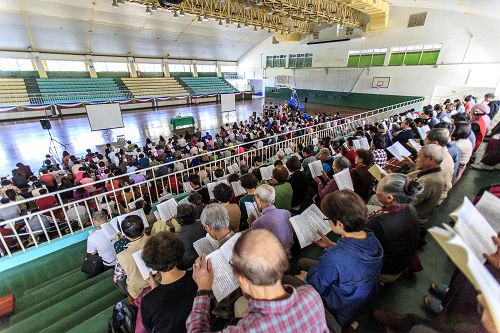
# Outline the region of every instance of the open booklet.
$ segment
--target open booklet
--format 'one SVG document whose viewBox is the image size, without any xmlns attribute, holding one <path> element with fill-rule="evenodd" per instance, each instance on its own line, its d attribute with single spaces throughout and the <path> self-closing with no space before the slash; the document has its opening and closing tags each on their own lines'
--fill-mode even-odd
<svg viewBox="0 0 500 333">
<path fill-rule="evenodd" d="M 213 192 L 215 187 L 220 184 L 222 183 L 227 184 L 227 183 L 226 179 L 221 179 L 223 180 L 220 180 L 213 182 L 207 184 L 207 187 L 209 194 L 210 199 L 215 199 Z"/>
<path fill-rule="evenodd" d="M 495 231 L 500 231 L 500 198 L 498 198 L 494 195 L 487 191 L 485 191 L 481 197 L 481 199 L 476 203 L 475 207 L 492 227 Z"/>
<path fill-rule="evenodd" d="M 429 229 L 430 233 L 447 254 L 454 263 L 474 286 L 478 290 L 482 292 L 489 309 L 492 313 L 496 325 L 500 327 L 500 285 L 483 264 L 484 260 L 482 256 L 474 246 L 469 243 L 458 231 L 445 224 L 444 228 L 436 227 Z M 469 200 L 469 204 L 462 206 L 458 215 L 451 216 L 458 219 L 457 223 L 463 223 L 465 224 L 474 223 L 471 219 L 481 216 Z M 490 237 L 486 244 L 482 244 L 486 247 L 495 247 Z M 474 211 L 466 211 L 467 207 L 472 207 Z M 481 220 L 481 224 L 486 223 Z M 492 252 L 487 253 L 494 253 L 496 249 Z"/>
<path fill-rule="evenodd" d="M 233 163 L 232 165 L 227 166 L 227 169 L 230 174 L 235 174 L 241 171 L 240 170 L 240 169 L 237 163 Z"/>
<path fill-rule="evenodd" d="M 245 206 L 247 214 L 247 216 L 254 215 L 257 219 L 261 215 L 257 208 L 257 204 L 254 202 L 245 202 Z"/>
<path fill-rule="evenodd" d="M 339 189 L 340 190 L 347 189 L 353 191 L 354 191 L 352 180 L 349 169 L 345 169 L 333 175 L 333 176 L 337 185 Z"/>
<path fill-rule="evenodd" d="M 149 222 L 148 224 L 147 218 L 144 212 L 143 208 L 141 208 L 132 212 L 118 216 L 112 219 L 108 222 L 101 225 L 101 228 L 108 239 L 112 240 L 116 238 L 116 234 L 122 234 L 121 229 L 119 225 L 126 217 L 132 215 L 136 215 L 140 217 L 145 227 L 149 227 Z"/>
<path fill-rule="evenodd" d="M 242 187 L 240 181 L 233 181 L 235 182 L 231 182 L 231 186 L 234 194 L 236 197 L 246 194 L 246 190 Z"/>
<path fill-rule="evenodd" d="M 289 156 L 292 157 L 296 157 L 300 160 L 301 160 L 303 159 L 301 155 L 298 153 L 293 153 Z"/>
<path fill-rule="evenodd" d="M 184 192 L 193 192 L 193 189 L 189 182 L 185 182 L 181 185 L 183 185 L 183 188 Z"/>
<path fill-rule="evenodd" d="M 290 155 L 294 154 L 293 150 L 291 149 L 293 148 L 287 147 L 284 149 L 284 151 L 286 155 Z"/>
<path fill-rule="evenodd" d="M 402 161 L 405 159 L 403 158 L 411 155 L 411 154 L 405 147 L 398 142 L 397 142 L 392 145 L 386 148 L 398 161 Z"/>
<path fill-rule="evenodd" d="M 422 140 L 425 140 L 427 133 L 428 132 L 430 131 L 430 127 L 427 125 L 425 125 L 421 127 L 417 127 L 417 131 L 419 135 Z"/>
<path fill-rule="evenodd" d="M 218 244 L 216 240 L 214 240 L 207 232 L 206 236 L 198 240 L 193 243 L 193 246 L 195 250 L 199 256 L 206 255 L 207 255 L 218 249 Z"/>
<path fill-rule="evenodd" d="M 261 174 L 262 179 L 267 181 L 272 179 L 272 172 L 274 168 L 274 165 L 270 165 L 268 166 L 263 166 L 259 168 L 259 170 Z"/>
<path fill-rule="evenodd" d="M 319 232 L 326 234 L 331 231 L 330 227 L 327 220 L 325 220 L 325 216 L 318 207 L 314 204 L 312 204 L 303 212 L 299 215 L 294 216 L 290 218 L 290 222 L 297 236 L 301 249 L 311 244 L 316 240 L 320 239 Z"/>
<path fill-rule="evenodd" d="M 419 152 L 422 147 L 421 145 L 414 140 L 413 139 L 409 139 L 407 143 L 408 146 L 412 148 L 416 151 Z"/>
<path fill-rule="evenodd" d="M 470 201 L 469 199 L 465 198 L 463 204 L 449 215 L 456 221 L 454 229 L 460 236 L 480 261 L 484 263 L 483 253 L 492 253 L 496 252 L 496 247 L 492 241 L 492 237 L 497 235 L 496 231 L 493 228 Z"/>
<path fill-rule="evenodd" d="M 353 145 L 355 150 L 357 150 L 364 149 L 369 150 L 370 148 L 368 141 L 366 137 L 363 138 L 359 139 L 357 139 L 353 140 Z"/>
<path fill-rule="evenodd" d="M 143 250 L 142 249 L 133 253 L 132 256 L 138 268 L 143 279 L 145 280 L 149 278 L 149 273 L 156 274 L 156 271 L 155 271 L 148 267 L 146 265 L 142 258 L 142 254 Z"/>
<path fill-rule="evenodd" d="M 233 255 L 233 248 L 241 234 L 237 233 L 228 240 L 218 249 L 209 254 L 207 257 L 211 262 L 214 274 L 212 286 L 212 290 L 217 301 L 219 302 L 225 298 L 238 288 L 239 284 L 230 263 Z"/>
<path fill-rule="evenodd" d="M 386 171 L 377 164 L 373 164 L 368 170 L 373 177 L 378 181 L 379 181 L 385 176 L 388 174 Z"/>
<path fill-rule="evenodd" d="M 311 176 L 314 178 L 315 177 L 320 177 L 322 176 L 323 166 L 322 168 L 322 163 L 319 159 L 308 164 L 309 168 L 311 172 Z"/>
<path fill-rule="evenodd" d="M 161 219 L 166 221 L 172 218 L 177 215 L 177 208 L 178 204 L 174 197 L 157 205 L 158 212 Z"/>
</svg>

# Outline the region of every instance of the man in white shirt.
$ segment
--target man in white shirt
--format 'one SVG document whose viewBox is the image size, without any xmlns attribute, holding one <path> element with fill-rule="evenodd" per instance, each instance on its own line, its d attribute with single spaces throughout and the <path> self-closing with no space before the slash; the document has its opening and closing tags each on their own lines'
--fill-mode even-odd
<svg viewBox="0 0 500 333">
<path fill-rule="evenodd" d="M 182 148 L 184 148 L 187 144 L 187 142 L 181 134 L 180 137 L 177 141 L 178 145 Z"/>
<path fill-rule="evenodd" d="M 87 210 L 84 206 L 77 204 L 73 204 L 66 212 L 67 217 L 70 222 L 76 221 L 80 221 L 84 225 L 88 222 L 90 221 L 89 216 L 87 212 Z"/>
<path fill-rule="evenodd" d="M 93 219 L 96 230 L 91 232 L 87 240 L 87 253 L 95 255 L 98 254 L 102 261 L 106 269 L 115 266 L 116 262 L 116 253 L 114 249 L 112 241 L 108 239 L 101 227 L 105 222 L 106 224 L 108 218 L 107 214 L 104 210 L 100 210 L 93 213 Z"/>
</svg>

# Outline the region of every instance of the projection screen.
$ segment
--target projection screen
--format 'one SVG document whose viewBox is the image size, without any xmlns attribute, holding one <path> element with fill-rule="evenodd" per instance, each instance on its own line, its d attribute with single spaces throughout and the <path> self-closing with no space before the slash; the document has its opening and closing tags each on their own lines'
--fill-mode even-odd
<svg viewBox="0 0 500 333">
<path fill-rule="evenodd" d="M 220 95 L 221 99 L 221 111 L 224 112 L 230 111 L 234 111 L 236 110 L 235 103 L 235 94 L 222 94 Z"/>
<path fill-rule="evenodd" d="M 118 128 L 123 128 L 124 126 L 120 105 L 121 104 L 115 103 L 109 104 L 85 105 L 90 126 L 92 131 L 104 130 Z"/>
</svg>

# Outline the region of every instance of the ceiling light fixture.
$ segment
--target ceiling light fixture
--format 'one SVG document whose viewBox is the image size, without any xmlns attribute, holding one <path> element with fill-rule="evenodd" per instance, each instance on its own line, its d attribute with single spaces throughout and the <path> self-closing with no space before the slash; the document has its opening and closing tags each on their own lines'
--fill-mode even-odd
<svg viewBox="0 0 500 333">
<path fill-rule="evenodd" d="M 149 4 L 146 8 L 146 13 L 147 15 L 151 15 L 152 13 L 151 8 L 150 10 Z"/>
<path fill-rule="evenodd" d="M 202 22 L 203 21 L 201 17 L 202 16 L 198 16 L 197 20 L 198 22 Z"/>
<path fill-rule="evenodd" d="M 113 0 L 112 2 L 112 6 L 116 8 L 119 7 L 118 2 L 117 4 L 117 0 Z"/>
<path fill-rule="evenodd" d="M 174 11 L 174 13 L 173 17 L 177 19 L 179 16 L 177 12 L 178 11 Z"/>
<path fill-rule="evenodd" d="M 271 7 L 270 6 L 267 12 L 268 15 L 272 15 L 273 13 L 273 8 Z"/>
<path fill-rule="evenodd" d="M 151 9 L 154 11 L 157 11 L 158 9 L 158 7 L 156 3 L 154 3 L 153 2 L 152 7 Z M 120 0 L 122 1 L 124 0 Z"/>
<path fill-rule="evenodd" d="M 226 24 L 230 24 L 231 22 L 229 18 L 226 19 Z"/>
<path fill-rule="evenodd" d="M 221 19 L 219 19 L 219 21 L 218 25 L 221 26 L 223 25 L 223 23 Z"/>
<path fill-rule="evenodd" d="M 179 16 L 183 17 L 184 15 L 185 17 L 185 12 L 181 9 L 179 12 Z"/>
<path fill-rule="evenodd" d="M 261 7 L 263 5 L 263 1 L 261 0 L 256 0 L 255 5 L 259 7 Z"/>
<path fill-rule="evenodd" d="M 203 21 L 208 21 L 209 19 L 208 15 L 209 14 L 205 13 L 203 19 Z"/>
<path fill-rule="evenodd" d="M 118 0 L 117 2 L 120 4 L 125 4 L 125 1 L 123 0 Z"/>
<path fill-rule="evenodd" d="M 254 26 L 254 32 L 258 31 L 257 30 L 257 26 Z"/>
<path fill-rule="evenodd" d="M 237 28 L 240 29 L 241 28 L 241 24 L 239 23 L 238 22 Z"/>
</svg>

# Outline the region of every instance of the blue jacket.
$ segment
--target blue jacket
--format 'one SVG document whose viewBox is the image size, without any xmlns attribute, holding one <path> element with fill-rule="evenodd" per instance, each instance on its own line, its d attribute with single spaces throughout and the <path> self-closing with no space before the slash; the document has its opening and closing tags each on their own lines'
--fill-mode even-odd
<svg viewBox="0 0 500 333">
<path fill-rule="evenodd" d="M 375 294 L 380 272 L 383 264 L 383 249 L 373 232 L 365 230 L 368 234 L 367 239 L 363 240 L 344 238 L 339 239 L 336 246 L 328 248 L 319 260 L 317 265 L 309 270 L 307 276 L 307 283 L 313 286 L 320 295 L 325 305 L 333 314 L 341 326 L 346 326 L 352 323 Z"/>
</svg>

